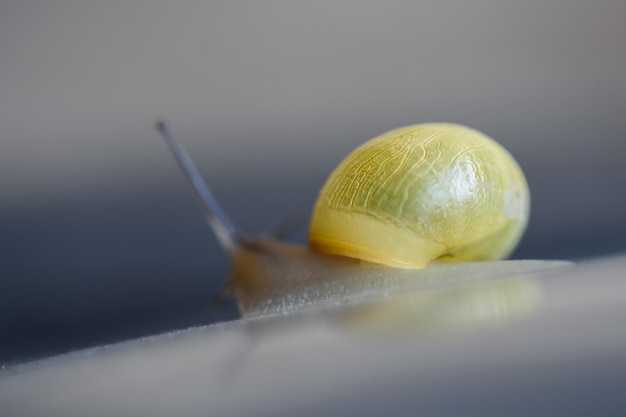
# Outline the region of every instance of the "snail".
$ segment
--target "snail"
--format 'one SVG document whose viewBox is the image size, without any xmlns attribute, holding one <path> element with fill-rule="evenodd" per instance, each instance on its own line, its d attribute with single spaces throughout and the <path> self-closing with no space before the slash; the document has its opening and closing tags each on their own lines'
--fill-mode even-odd
<svg viewBox="0 0 626 417">
<path fill-rule="evenodd" d="M 329 303 L 339 303 L 355 296 L 370 297 L 463 279 L 473 276 L 517 274 L 547 267 L 544 261 L 497 261 L 509 255 L 520 240 L 528 221 L 530 196 L 525 177 L 516 161 L 503 147 L 482 133 L 461 125 L 437 123 L 414 125 L 392 130 L 365 143 L 346 157 L 328 178 L 315 204 L 309 230 L 309 246 L 300 246 L 282 241 L 274 237 L 248 237 L 235 227 L 222 210 L 186 152 L 165 122 L 157 122 L 157 127 L 204 207 L 207 219 L 222 245 L 232 257 L 232 274 L 226 291 L 235 298 L 242 316 L 255 316 Z M 472 261 L 487 261 L 480 266 Z"/>
</svg>

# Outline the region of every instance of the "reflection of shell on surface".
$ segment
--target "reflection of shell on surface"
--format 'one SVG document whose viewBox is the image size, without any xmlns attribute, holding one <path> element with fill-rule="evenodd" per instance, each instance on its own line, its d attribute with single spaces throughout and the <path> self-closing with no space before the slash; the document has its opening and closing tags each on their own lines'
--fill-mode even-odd
<svg viewBox="0 0 626 417">
<path fill-rule="evenodd" d="M 390 331 L 394 334 L 420 334 L 457 329 L 470 328 L 503 322 L 528 314 L 539 304 L 541 296 L 541 288 L 534 280 L 526 278 L 506 278 L 467 285 L 399 295 L 353 306 L 338 312 L 336 321 L 342 328 L 355 330 L 361 333 L 374 333 Z M 404 328 L 406 332 L 396 333 Z"/>
<path fill-rule="evenodd" d="M 328 253 L 337 254 L 398 267 L 422 268 L 431 260 L 455 261 L 491 260 L 504 258 L 514 249 L 526 226 L 529 209 L 529 191 L 522 171 L 509 153 L 492 139 L 470 128 L 451 124 L 423 124 L 396 129 L 371 140 L 358 148 L 343 161 L 330 176 L 320 194 L 312 216 L 309 238 L 312 247 Z"/>
</svg>

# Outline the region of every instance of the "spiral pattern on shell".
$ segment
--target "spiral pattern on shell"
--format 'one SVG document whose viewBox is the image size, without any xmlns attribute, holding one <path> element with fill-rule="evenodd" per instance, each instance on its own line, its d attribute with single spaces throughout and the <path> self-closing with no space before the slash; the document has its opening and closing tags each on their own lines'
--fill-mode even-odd
<svg viewBox="0 0 626 417">
<path fill-rule="evenodd" d="M 396 267 L 421 268 L 431 261 L 472 261 L 500 259 L 509 255 L 520 240 L 528 221 L 530 197 L 527 184 L 519 165 L 503 147 L 482 133 L 462 125 L 433 123 L 409 126 L 393 130 L 369 141 L 352 152 L 332 173 L 320 193 L 314 209 L 309 232 L 310 245 L 315 249 L 327 253 L 346 256 Z"/>
</svg>

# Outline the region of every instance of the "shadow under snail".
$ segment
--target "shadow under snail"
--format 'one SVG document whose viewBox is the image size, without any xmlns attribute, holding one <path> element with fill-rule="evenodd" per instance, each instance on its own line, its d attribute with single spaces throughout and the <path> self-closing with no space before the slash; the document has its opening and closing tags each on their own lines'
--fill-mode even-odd
<svg viewBox="0 0 626 417">
<path fill-rule="evenodd" d="M 475 276 L 521 273 L 549 268 L 549 261 L 496 261 L 509 255 L 518 243 L 527 225 L 530 197 L 525 177 L 513 157 L 500 145 L 480 132 L 461 125 L 436 123 L 415 125 L 395 129 L 371 140 L 354 150 L 332 173 L 319 194 L 310 222 L 308 247 L 291 244 L 274 237 L 249 237 L 242 234 L 225 215 L 189 157 L 166 123 L 158 121 L 157 126 L 202 204 L 210 225 L 232 258 L 232 274 L 226 291 L 236 299 L 239 310 L 245 316 L 256 316 L 331 303 L 341 303 L 353 297 L 374 297 Z"/>
</svg>

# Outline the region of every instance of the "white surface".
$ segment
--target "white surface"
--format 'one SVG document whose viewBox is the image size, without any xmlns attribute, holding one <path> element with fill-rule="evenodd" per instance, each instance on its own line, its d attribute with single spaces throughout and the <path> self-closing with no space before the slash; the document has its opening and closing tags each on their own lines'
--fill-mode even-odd
<svg viewBox="0 0 626 417">
<path fill-rule="evenodd" d="M 390 314 L 383 304 L 357 305 L 261 319 L 252 319 L 193 329 L 74 354 L 7 370 L 0 379 L 0 413 L 4 416 L 105 416 L 298 415 L 546 415 L 622 415 L 626 410 L 626 327 L 626 257 L 581 265 L 555 276 L 500 279 L 420 293 L 401 310 L 404 314 Z"/>
</svg>

